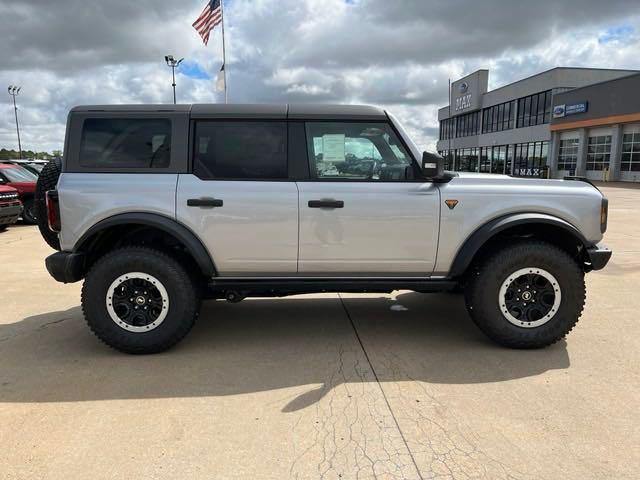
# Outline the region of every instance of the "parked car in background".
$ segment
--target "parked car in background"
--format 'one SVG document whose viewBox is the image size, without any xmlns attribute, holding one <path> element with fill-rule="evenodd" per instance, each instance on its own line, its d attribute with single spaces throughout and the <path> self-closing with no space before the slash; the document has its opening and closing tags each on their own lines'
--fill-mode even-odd
<svg viewBox="0 0 640 480">
<path fill-rule="evenodd" d="M 14 224 L 18 219 L 22 211 L 22 204 L 19 199 L 18 192 L 15 188 L 8 186 L 0 179 L 0 232 L 5 230 L 10 225 Z"/>
<path fill-rule="evenodd" d="M 38 177 L 44 166 L 49 162 L 40 160 L 3 160 L 2 163 L 18 165 L 26 169 Z"/>
<path fill-rule="evenodd" d="M 20 165 L 4 163 L 0 163 L 0 178 L 4 184 L 16 189 L 23 206 L 22 217 L 25 222 L 29 224 L 37 224 L 34 206 L 34 195 L 38 176 L 34 174 Z"/>
</svg>

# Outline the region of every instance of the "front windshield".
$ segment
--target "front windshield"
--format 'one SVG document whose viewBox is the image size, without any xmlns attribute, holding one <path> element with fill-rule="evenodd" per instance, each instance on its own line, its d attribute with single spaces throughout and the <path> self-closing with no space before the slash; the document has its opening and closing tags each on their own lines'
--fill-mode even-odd
<svg viewBox="0 0 640 480">
<path fill-rule="evenodd" d="M 24 168 L 19 166 L 14 166 L 7 168 L 3 168 L 0 170 L 5 177 L 11 182 L 36 182 L 37 178 L 35 175 Z"/>
<path fill-rule="evenodd" d="M 404 139 L 415 159 L 419 161 L 422 157 L 422 152 L 414 142 L 413 140 L 408 134 L 401 123 L 399 121 L 393 114 L 387 112 L 387 114 L 396 128 Z"/>
</svg>

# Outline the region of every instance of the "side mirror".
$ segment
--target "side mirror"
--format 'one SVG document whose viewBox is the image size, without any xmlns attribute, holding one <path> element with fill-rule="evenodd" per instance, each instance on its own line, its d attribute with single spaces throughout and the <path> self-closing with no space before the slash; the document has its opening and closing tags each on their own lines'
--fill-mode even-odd
<svg viewBox="0 0 640 480">
<path fill-rule="evenodd" d="M 427 178 L 435 178 L 442 177 L 444 173 L 444 159 L 437 155 L 427 152 L 423 152 L 422 165 L 421 164 L 423 175 Z"/>
</svg>

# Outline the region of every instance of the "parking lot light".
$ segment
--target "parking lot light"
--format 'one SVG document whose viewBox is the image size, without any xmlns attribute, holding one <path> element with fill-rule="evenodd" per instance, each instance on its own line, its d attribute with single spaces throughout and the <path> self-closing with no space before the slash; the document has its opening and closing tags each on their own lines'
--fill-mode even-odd
<svg viewBox="0 0 640 480">
<path fill-rule="evenodd" d="M 173 83 L 172 81 L 173 93 L 173 101 L 176 105 L 176 90 L 175 73 L 175 69 L 183 62 L 184 58 L 177 60 L 171 55 L 166 55 L 165 60 L 166 64 L 172 69 L 172 77 Z"/>
<path fill-rule="evenodd" d="M 19 126 L 16 101 L 16 96 L 21 92 L 21 86 L 9 85 L 8 90 L 9 95 L 11 95 L 13 99 L 15 118 L 17 134 L 19 150 L 19 158 L 22 159 L 22 153 Z"/>
</svg>

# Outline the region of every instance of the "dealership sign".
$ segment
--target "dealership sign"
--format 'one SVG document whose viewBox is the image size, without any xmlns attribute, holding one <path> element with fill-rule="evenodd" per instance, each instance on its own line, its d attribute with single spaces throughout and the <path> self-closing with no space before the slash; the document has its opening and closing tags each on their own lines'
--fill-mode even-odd
<svg viewBox="0 0 640 480">
<path fill-rule="evenodd" d="M 553 118 L 561 118 L 572 115 L 584 113 L 588 112 L 588 101 L 572 104 L 566 104 L 555 106 L 553 110 Z"/>
</svg>

